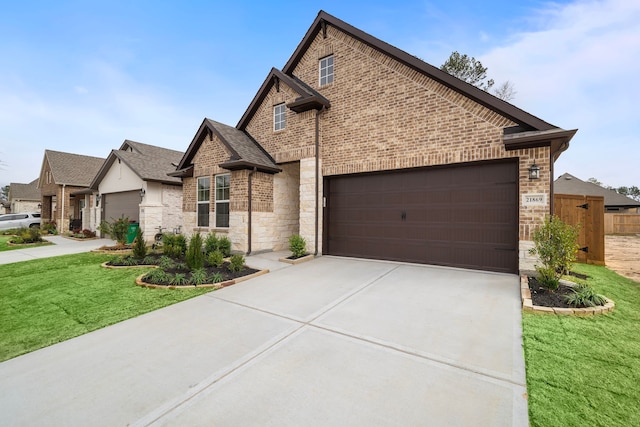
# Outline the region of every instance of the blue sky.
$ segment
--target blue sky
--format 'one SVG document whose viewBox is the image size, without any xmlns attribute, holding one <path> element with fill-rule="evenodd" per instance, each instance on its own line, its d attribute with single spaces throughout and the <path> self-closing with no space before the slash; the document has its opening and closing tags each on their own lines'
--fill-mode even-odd
<svg viewBox="0 0 640 427">
<path fill-rule="evenodd" d="M 594 177 L 611 186 L 640 185 L 640 141 L 636 134 L 640 119 L 640 83 L 640 2 L 620 0 L 546 2 L 533 0 L 476 2 L 451 0 L 417 1 L 327 1 L 313 4 L 299 1 L 262 2 L 238 0 L 231 2 L 195 1 L 14 1 L 3 4 L 0 25 L 0 185 L 37 179 L 45 149 L 105 157 L 127 139 L 185 151 L 204 116 L 235 126 L 272 66 L 282 68 L 321 9 L 438 67 L 455 50 L 479 58 L 497 83 L 510 79 L 517 91 L 513 104 L 564 129 L 580 128 L 570 147 L 555 164 L 556 177 L 566 171 L 582 179 Z"/>
</svg>

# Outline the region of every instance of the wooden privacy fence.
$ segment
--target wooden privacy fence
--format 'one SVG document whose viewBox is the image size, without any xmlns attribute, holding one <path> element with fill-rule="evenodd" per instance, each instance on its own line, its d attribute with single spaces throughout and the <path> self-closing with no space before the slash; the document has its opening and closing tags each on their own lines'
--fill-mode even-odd
<svg viewBox="0 0 640 427">
<path fill-rule="evenodd" d="M 640 214 L 623 214 L 605 213 L 605 234 L 640 234 Z"/>
<path fill-rule="evenodd" d="M 605 261 L 604 230 L 604 196 L 584 196 L 576 195 L 554 194 L 554 215 L 558 217 L 564 222 L 571 225 L 580 225 L 580 230 L 578 242 L 581 249 L 578 253 L 578 262 L 600 265 L 604 265 Z"/>
</svg>

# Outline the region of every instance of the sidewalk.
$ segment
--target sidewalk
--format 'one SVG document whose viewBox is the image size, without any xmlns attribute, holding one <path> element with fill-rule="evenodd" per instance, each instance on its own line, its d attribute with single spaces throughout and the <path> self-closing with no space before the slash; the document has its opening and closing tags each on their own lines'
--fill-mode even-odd
<svg viewBox="0 0 640 427">
<path fill-rule="evenodd" d="M 78 241 L 59 236 L 46 236 L 45 239 L 55 244 L 52 245 L 26 248 L 0 252 L 0 264 L 6 264 L 63 255 L 87 252 L 105 245 L 114 245 L 115 241 L 108 239 L 96 239 L 84 241 Z"/>
</svg>

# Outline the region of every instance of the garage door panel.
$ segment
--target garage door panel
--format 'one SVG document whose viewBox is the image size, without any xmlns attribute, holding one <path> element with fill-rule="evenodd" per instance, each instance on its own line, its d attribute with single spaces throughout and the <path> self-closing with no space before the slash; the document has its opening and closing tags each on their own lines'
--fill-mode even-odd
<svg viewBox="0 0 640 427">
<path fill-rule="evenodd" d="M 133 191 L 103 194 L 102 205 L 103 210 L 102 215 L 103 220 L 111 221 L 123 217 L 127 217 L 132 221 L 139 222 L 139 205 L 141 201 L 139 189 L 138 191 Z"/>
<path fill-rule="evenodd" d="M 329 254 L 406 261 L 517 273 L 518 187 L 518 171 L 517 162 L 482 163 L 444 168 L 429 168 L 399 172 L 332 177 L 326 182 L 328 206 L 325 212 L 326 240 L 325 252 Z"/>
</svg>

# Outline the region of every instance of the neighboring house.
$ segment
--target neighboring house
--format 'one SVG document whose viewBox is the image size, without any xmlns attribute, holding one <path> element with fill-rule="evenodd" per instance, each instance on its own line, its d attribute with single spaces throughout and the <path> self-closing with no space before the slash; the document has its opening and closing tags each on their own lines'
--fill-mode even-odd
<svg viewBox="0 0 640 427">
<path fill-rule="evenodd" d="M 11 209 L 11 206 L 9 202 L 7 201 L 0 201 L 0 214 L 5 214 L 10 213 Z"/>
<path fill-rule="evenodd" d="M 60 233 L 69 231 L 72 221 L 75 229 L 82 225 L 84 208 L 86 203 L 93 204 L 93 197 L 89 195 L 87 203 L 85 195 L 90 193 L 89 186 L 105 160 L 100 158 L 50 150 L 45 151 L 38 184 L 41 193 L 42 215 L 42 224 L 54 220 Z"/>
<path fill-rule="evenodd" d="M 9 197 L 8 201 L 10 205 L 10 212 L 15 213 L 40 212 L 41 208 L 41 198 L 40 191 L 38 188 L 38 179 L 36 179 L 28 184 L 18 183 L 10 183 L 9 190 Z"/>
<path fill-rule="evenodd" d="M 310 253 L 393 260 L 514 273 L 531 246 L 531 233 L 551 211 L 552 164 L 567 147 L 576 130 L 565 131 L 446 73 L 326 13 L 321 11 L 282 70 L 272 69 L 235 128 L 205 118 L 172 176 L 182 177 L 184 222 L 186 233 L 213 231 L 230 236 L 234 250 L 244 252 L 287 249 L 289 237 L 297 232 L 305 238 Z"/>
<path fill-rule="evenodd" d="M 559 176 L 554 182 L 554 193 L 559 194 L 579 195 L 588 196 L 603 196 L 605 213 L 640 213 L 640 202 L 634 200 L 613 190 L 607 189 L 591 182 L 586 182 L 579 179 L 572 175 L 566 173 Z"/>
<path fill-rule="evenodd" d="M 146 240 L 151 241 L 158 231 L 157 227 L 161 226 L 170 231 L 182 224 L 182 181 L 178 178 L 168 176 L 167 173 L 175 170 L 177 164 L 183 156 L 182 152 L 163 148 L 133 141 L 125 140 L 120 149 L 112 151 L 102 165 L 90 185 L 98 201 L 87 214 L 92 221 L 85 223 L 86 227 L 95 230 L 102 220 L 110 221 L 124 216 L 135 222 L 139 222 Z"/>
</svg>

